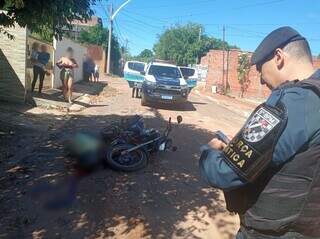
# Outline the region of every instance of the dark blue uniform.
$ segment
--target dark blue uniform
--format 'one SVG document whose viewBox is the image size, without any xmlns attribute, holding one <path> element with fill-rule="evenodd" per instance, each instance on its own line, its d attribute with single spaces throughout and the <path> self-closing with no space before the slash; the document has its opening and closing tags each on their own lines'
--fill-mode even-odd
<svg viewBox="0 0 320 239">
<path fill-rule="evenodd" d="M 227 204 L 231 204 L 231 210 L 240 214 L 241 227 L 247 229 L 238 234 L 237 238 L 320 238 L 319 220 L 320 208 L 319 200 L 320 192 L 320 70 L 318 70 L 306 81 L 289 82 L 285 83 L 273 91 L 263 107 L 267 109 L 282 106 L 284 118 L 282 124 L 283 126 L 274 131 L 281 133 L 273 137 L 266 129 L 266 133 L 252 132 L 249 138 L 246 132 L 265 120 L 268 116 L 252 120 L 260 111 L 254 113 L 245 124 L 246 125 L 235 138 L 242 138 L 231 141 L 231 150 L 220 151 L 213 149 L 206 150 L 200 160 L 200 168 L 202 176 L 206 179 L 209 184 L 224 191 Z M 263 147 L 262 154 L 256 153 L 261 147 L 256 145 L 263 144 L 269 134 L 268 144 Z M 246 164 L 255 165 L 253 170 L 242 170 Z M 311 79 L 315 87 L 303 83 Z M 258 175 L 250 176 L 254 170 L 261 170 Z M 272 125 L 265 128 L 272 132 Z M 274 127 L 278 122 L 276 117 Z M 241 206 L 236 205 L 240 201 Z M 252 162 L 250 157 L 254 158 Z"/>
<path fill-rule="evenodd" d="M 288 122 L 281 136 L 276 144 L 272 158 L 272 163 L 270 167 L 283 164 L 290 160 L 301 148 L 305 143 L 311 143 L 310 139 L 320 142 L 320 99 L 313 91 L 299 87 L 291 87 L 289 88 L 282 88 L 274 90 L 266 103 L 267 105 L 274 106 L 280 101 L 285 105 L 288 115 Z M 211 149 L 205 160 L 201 161 L 200 166 L 202 174 L 211 186 L 225 190 L 229 190 L 238 187 L 242 186 L 247 183 L 242 180 L 239 176 L 223 159 L 222 151 Z M 320 78 L 320 70 L 318 70 L 314 76 Z M 318 115 L 314 112 L 319 112 Z"/>
</svg>

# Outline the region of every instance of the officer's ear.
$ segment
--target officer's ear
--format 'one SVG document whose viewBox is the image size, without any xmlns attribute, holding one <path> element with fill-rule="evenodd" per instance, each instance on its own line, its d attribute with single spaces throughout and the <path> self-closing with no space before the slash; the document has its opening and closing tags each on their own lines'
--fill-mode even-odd
<svg viewBox="0 0 320 239">
<path fill-rule="evenodd" d="M 285 52 L 282 49 L 278 48 L 275 51 L 274 56 L 274 60 L 276 65 L 279 70 L 283 68 L 285 60 L 286 54 L 285 56 Z"/>
</svg>

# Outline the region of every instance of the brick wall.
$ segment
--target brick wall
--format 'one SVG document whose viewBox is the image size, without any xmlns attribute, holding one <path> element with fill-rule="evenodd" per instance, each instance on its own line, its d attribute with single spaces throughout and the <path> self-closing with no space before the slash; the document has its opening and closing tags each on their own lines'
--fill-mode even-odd
<svg viewBox="0 0 320 239">
<path fill-rule="evenodd" d="M 320 59 L 314 59 L 314 65 L 316 68 L 320 68 Z"/>
<path fill-rule="evenodd" d="M 24 103 L 25 99 L 26 89 L 25 91 L 26 83 L 25 79 L 26 77 L 26 42 L 27 32 L 25 28 L 21 28 L 17 26 L 15 28 L 5 29 L 14 36 L 14 40 L 9 40 L 5 35 L 0 33 L 0 100 L 5 101 L 19 103 Z"/>
<path fill-rule="evenodd" d="M 210 50 L 205 56 L 201 58 L 201 65 L 208 66 L 208 73 L 205 90 L 212 92 L 212 86 L 216 86 L 218 92 L 222 92 L 222 86 L 228 84 L 230 87 L 230 94 L 236 96 L 240 96 L 241 90 L 241 86 L 238 82 L 238 57 L 241 51 L 237 50 L 230 50 L 229 52 L 225 52 L 225 56 L 224 79 L 223 78 L 223 50 Z M 271 93 L 269 89 L 265 86 L 260 84 L 260 74 L 256 71 L 255 66 L 250 68 L 249 75 L 250 84 L 248 89 L 243 97 L 249 98 L 264 99 L 268 97 Z M 314 62 L 315 67 L 320 68 L 320 59 L 315 59 Z"/>
<path fill-rule="evenodd" d="M 241 86 L 238 82 L 238 57 L 241 52 L 238 50 L 231 50 L 225 52 L 225 58 L 224 75 L 223 72 L 223 51 L 219 50 L 210 50 L 206 56 L 202 57 L 201 62 L 202 65 L 208 65 L 208 73 L 206 85 L 206 91 L 212 91 L 212 86 L 216 86 L 218 92 L 221 92 L 223 88 L 223 85 L 228 85 L 230 88 L 230 94 L 236 96 L 240 96 L 241 92 Z M 260 99 L 265 98 L 270 94 L 270 90 L 265 86 L 260 85 L 260 79 L 259 74 L 253 66 L 249 73 L 250 85 L 247 91 L 244 96 L 248 98 L 256 98 Z"/>
<path fill-rule="evenodd" d="M 88 45 L 87 48 L 87 55 L 94 60 L 97 65 L 99 66 L 99 72 L 102 77 L 105 72 L 106 66 L 106 55 L 105 51 L 101 46 L 95 45 Z"/>
</svg>

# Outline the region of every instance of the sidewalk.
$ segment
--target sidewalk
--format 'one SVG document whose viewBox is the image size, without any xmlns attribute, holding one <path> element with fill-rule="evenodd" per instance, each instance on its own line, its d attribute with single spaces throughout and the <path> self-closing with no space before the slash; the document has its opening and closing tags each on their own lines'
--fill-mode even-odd
<svg viewBox="0 0 320 239">
<path fill-rule="evenodd" d="M 257 106 L 263 102 L 264 101 L 258 100 L 250 100 L 242 98 L 238 98 L 224 95 L 217 94 L 213 94 L 200 89 L 196 89 L 192 92 L 200 96 L 204 96 L 210 100 L 240 115 L 245 117 L 245 118 L 249 117 L 252 112 Z"/>
<path fill-rule="evenodd" d="M 91 96 L 95 96 L 99 95 L 108 84 L 107 81 L 101 81 L 96 83 L 81 81 L 74 84 L 73 89 L 72 104 L 70 104 L 64 100 L 61 89 L 52 89 L 44 90 L 42 94 L 40 95 L 36 93 L 33 96 L 36 103 L 36 106 L 40 107 L 49 108 L 54 108 L 69 111 L 80 111 L 86 107 L 90 107 Z"/>
</svg>

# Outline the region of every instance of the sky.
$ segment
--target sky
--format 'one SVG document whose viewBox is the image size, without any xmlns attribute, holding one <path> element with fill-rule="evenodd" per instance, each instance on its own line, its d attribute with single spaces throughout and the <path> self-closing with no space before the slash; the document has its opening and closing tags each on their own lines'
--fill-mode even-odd
<svg viewBox="0 0 320 239">
<path fill-rule="evenodd" d="M 115 16 L 114 29 L 114 33 L 118 38 L 121 45 L 125 45 L 127 39 L 130 53 L 135 56 L 145 49 L 152 49 L 157 40 L 159 35 L 167 28 L 176 24 L 185 24 L 189 22 L 193 22 L 203 24 L 206 34 L 213 37 L 222 39 L 224 24 L 226 31 L 226 41 L 237 46 L 246 51 L 254 51 L 263 38 L 270 32 L 275 29 L 282 26 L 292 26 L 308 39 L 314 55 L 320 55 L 320 0 L 165 0 L 159 1 L 149 0 L 132 0 Z M 111 3 L 116 10 L 125 0 L 102 0 L 93 7 L 96 15 L 100 16 L 103 20 L 104 26 L 108 26 L 108 15 L 107 8 Z"/>
</svg>

